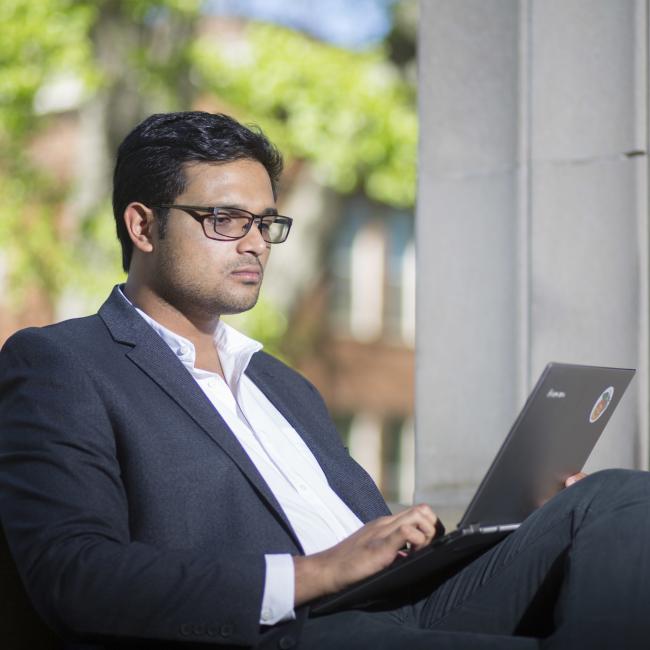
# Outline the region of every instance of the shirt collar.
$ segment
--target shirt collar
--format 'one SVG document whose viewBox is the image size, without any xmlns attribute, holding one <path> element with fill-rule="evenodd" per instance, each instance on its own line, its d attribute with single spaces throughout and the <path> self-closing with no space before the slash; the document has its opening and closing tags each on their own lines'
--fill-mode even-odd
<svg viewBox="0 0 650 650">
<path fill-rule="evenodd" d="M 219 320 L 214 336 L 214 340 L 226 381 L 231 388 L 236 387 L 247 367 L 252 356 L 264 347 L 261 343 L 247 336 L 220 320 Z M 138 313 L 164 341 L 183 364 L 194 374 L 212 374 L 194 367 L 196 357 L 195 348 L 192 342 L 165 327 L 129 301 L 120 286 L 120 292 L 124 299 L 135 308 Z"/>
</svg>

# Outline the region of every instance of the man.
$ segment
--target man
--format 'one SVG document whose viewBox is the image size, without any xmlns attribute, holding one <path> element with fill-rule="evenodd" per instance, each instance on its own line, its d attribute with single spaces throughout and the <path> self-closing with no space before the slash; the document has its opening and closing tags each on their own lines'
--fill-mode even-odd
<svg viewBox="0 0 650 650">
<path fill-rule="evenodd" d="M 436 589 L 422 584 L 370 611 L 352 611 L 310 618 L 308 603 L 387 567 L 407 545 L 418 550 L 434 538 L 439 523 L 429 507 L 421 504 L 392 516 L 368 475 L 348 456 L 313 385 L 260 349 L 260 345 L 221 323 L 220 315 L 245 311 L 256 303 L 271 246 L 285 241 L 292 219 L 276 214 L 276 189 L 282 159 L 265 137 L 225 116 L 195 112 L 151 116 L 129 134 L 119 149 L 114 179 L 114 211 L 128 280 L 113 291 L 97 315 L 15 334 L 3 348 L 0 363 L 0 518 L 19 572 L 37 611 L 63 638 L 100 647 L 187 647 L 202 644 L 290 648 L 534 648 L 544 636 L 549 646 L 636 647 L 650 630 L 644 611 L 648 594 L 646 537 L 650 529 L 647 476 L 631 472 L 607 472 L 587 478 L 549 502 L 511 536 Z"/>
</svg>

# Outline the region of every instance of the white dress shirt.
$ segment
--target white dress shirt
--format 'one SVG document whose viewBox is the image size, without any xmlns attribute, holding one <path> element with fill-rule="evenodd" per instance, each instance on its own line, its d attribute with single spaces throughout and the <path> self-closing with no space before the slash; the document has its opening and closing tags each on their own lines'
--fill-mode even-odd
<svg viewBox="0 0 650 650">
<path fill-rule="evenodd" d="M 333 546 L 364 525 L 331 488 L 318 462 L 300 436 L 244 372 L 253 354 L 262 348 L 261 344 L 220 321 L 214 337 L 225 379 L 218 374 L 195 367 L 195 350 L 192 343 L 156 322 L 145 313 L 136 308 L 144 319 L 169 346 L 193 377 L 237 438 L 278 501 L 292 526 L 306 554 L 312 554 Z M 294 567 L 291 554 L 267 554 L 265 582 L 260 623 L 268 626 L 294 617 Z"/>
</svg>

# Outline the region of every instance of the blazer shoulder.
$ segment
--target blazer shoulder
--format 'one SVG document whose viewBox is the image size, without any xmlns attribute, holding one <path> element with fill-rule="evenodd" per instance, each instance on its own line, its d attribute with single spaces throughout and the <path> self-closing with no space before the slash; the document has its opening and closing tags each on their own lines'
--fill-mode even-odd
<svg viewBox="0 0 650 650">
<path fill-rule="evenodd" d="M 54 324 L 38 327 L 30 327 L 19 330 L 10 336 L 5 342 L 1 349 L 2 354 L 17 353 L 24 353 L 31 357 L 40 354 L 45 354 L 49 350 L 60 352 L 66 350 L 78 350 L 88 346 L 92 347 L 101 339 L 106 337 L 107 331 L 106 327 L 100 318 L 96 315 L 62 321 Z"/>
</svg>

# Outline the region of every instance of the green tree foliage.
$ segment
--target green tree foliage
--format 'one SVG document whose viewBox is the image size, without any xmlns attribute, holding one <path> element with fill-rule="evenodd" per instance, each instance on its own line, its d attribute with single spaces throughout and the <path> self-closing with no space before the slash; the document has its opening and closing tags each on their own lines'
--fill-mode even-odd
<svg viewBox="0 0 650 650">
<path fill-rule="evenodd" d="M 37 125 L 38 117 L 34 112 L 34 99 L 38 90 L 55 75 L 68 72 L 86 77 L 89 70 L 90 44 L 87 36 L 95 13 L 89 3 L 72 0 L 43 0 L 36 2 L 29 0 L 3 0 L 2 6 L 3 22 L 3 36 L 0 40 L 0 135 L 3 148 L 9 147 L 13 148 Z"/>
<path fill-rule="evenodd" d="M 54 305 L 68 286 L 99 299 L 119 273 L 119 256 L 109 204 L 111 160 L 117 143 L 134 123 L 153 111 L 190 109 L 201 92 L 245 121 L 258 123 L 291 159 L 309 160 L 324 183 L 343 193 L 362 189 L 373 199 L 400 207 L 414 203 L 417 126 L 413 88 L 403 79 L 382 48 L 360 53 L 336 48 L 283 28 L 254 23 L 225 41 L 204 29 L 202 38 L 195 36 L 203 23 L 198 0 L 3 0 L 3 37 L 0 42 L 0 243 L 10 289 L 18 302 L 28 289 L 36 287 Z M 82 84 L 83 94 L 78 110 L 80 128 L 97 136 L 82 148 L 85 168 L 74 178 L 63 180 L 58 170 L 45 169 L 34 162 L 33 141 L 56 125 L 57 116 L 38 111 L 39 93 L 56 79 L 71 78 Z M 284 326 L 271 307 L 262 305 L 259 310 L 272 316 L 251 316 L 252 329 L 271 332 L 270 341 L 279 339 Z"/>
<path fill-rule="evenodd" d="M 360 53 L 348 51 L 319 42 L 293 31 L 269 25 L 251 23 L 247 28 L 243 39 L 216 39 L 207 35 L 196 42 L 192 49 L 192 58 L 208 89 L 232 105 L 244 119 L 258 122 L 290 157 L 311 160 L 324 183 L 343 193 L 362 188 L 370 198 L 386 204 L 404 207 L 413 206 L 415 193 L 417 130 L 414 89 L 405 82 L 382 48 Z"/>
<path fill-rule="evenodd" d="M 186 56 L 198 16 L 200 0 L 3 0 L 3 37 L 0 41 L 0 180 L 0 237 L 10 294 L 18 310 L 26 291 L 37 289 L 53 306 L 66 286 L 76 286 L 91 295 L 100 288 L 102 275 L 115 277 L 119 267 L 113 226 L 101 223 L 108 215 L 109 161 L 117 142 L 134 122 L 150 111 L 189 108 L 193 96 L 187 89 L 189 76 Z M 84 89 L 77 109 L 80 123 L 102 131 L 96 142 L 85 142 L 81 126 L 81 149 L 86 148 L 86 160 L 104 172 L 92 187 L 94 199 L 82 199 L 79 189 L 91 183 L 83 174 L 64 182 L 58 170 L 48 170 L 34 163 L 31 147 L 40 134 L 53 127 L 53 116 L 39 110 L 39 94 L 63 79 L 71 80 Z M 100 116 L 92 121 L 83 117 Z"/>
<path fill-rule="evenodd" d="M 0 240 L 13 286 L 24 287 L 38 283 L 47 292 L 56 292 L 61 285 L 61 276 L 69 251 L 56 232 L 56 207 L 64 198 L 62 190 L 47 172 L 35 169 L 28 157 L 28 145 L 35 135 L 47 125 L 47 121 L 34 110 L 36 94 L 49 80 L 65 71 L 89 81 L 89 48 L 86 36 L 90 27 L 92 13 L 86 5 L 69 0 L 34 2 L 27 0 L 4 0 L 3 5 L 3 37 L 0 41 L 0 193 Z"/>
</svg>

